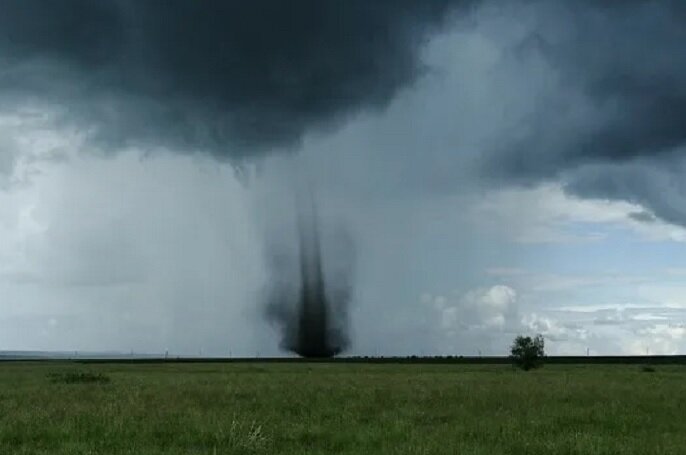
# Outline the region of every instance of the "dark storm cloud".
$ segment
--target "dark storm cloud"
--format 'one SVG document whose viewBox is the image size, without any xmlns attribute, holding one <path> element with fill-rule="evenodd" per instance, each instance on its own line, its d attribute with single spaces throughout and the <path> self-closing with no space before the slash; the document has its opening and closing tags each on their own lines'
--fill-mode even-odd
<svg viewBox="0 0 686 455">
<path fill-rule="evenodd" d="M 543 58 L 555 73 L 560 90 L 567 94 L 538 105 L 513 142 L 502 144 L 501 171 L 528 176 L 548 176 L 580 164 L 609 161 L 620 162 L 642 157 L 658 157 L 671 154 L 686 142 L 686 21 L 686 3 L 673 1 L 658 2 L 644 1 L 616 2 L 585 1 L 581 2 L 540 2 L 534 2 L 535 29 L 512 50 L 520 55 L 535 54 Z M 583 104 L 583 115 L 573 115 L 574 104 Z"/>
<path fill-rule="evenodd" d="M 69 0 L 58 2 L 47 0 L 5 0 L 0 7 L 0 96 L 5 102 L 42 101 L 57 105 L 67 121 L 87 129 L 97 141 L 112 148 L 142 144 L 192 150 L 205 149 L 219 156 L 235 157 L 296 144 L 309 127 L 326 127 L 359 109 L 384 107 L 400 89 L 411 83 L 422 70 L 418 60 L 418 51 L 430 32 L 441 26 L 455 0 L 330 0 L 186 1 L 121 0 L 111 1 Z"/>
<path fill-rule="evenodd" d="M 460 26 L 505 43 L 497 71 L 502 77 L 487 80 L 526 92 L 515 109 L 522 116 L 515 123 L 499 123 L 499 118 L 489 118 L 489 139 L 478 143 L 484 172 L 498 184 L 527 183 L 561 179 L 569 191 L 584 196 L 623 199 L 640 203 L 659 218 L 686 224 L 686 191 L 683 184 L 663 185 L 660 180 L 677 180 L 683 167 L 686 133 L 686 6 L 683 1 L 521 0 L 517 2 L 441 0 L 297 0 L 222 1 L 84 0 L 6 0 L 0 4 L 0 102 L 6 110 L 27 103 L 43 103 L 58 111 L 58 119 L 76 127 L 109 150 L 128 146 L 163 147 L 187 151 L 205 150 L 219 157 L 239 158 L 297 145 L 306 132 L 333 126 L 364 109 L 381 109 L 423 72 L 419 49 L 447 21 L 453 8 L 468 3 L 478 6 L 473 9 L 459 8 Z M 422 137 L 413 150 L 423 162 L 431 162 L 431 134 L 409 129 L 411 137 Z M 475 113 L 457 103 L 455 121 Z M 486 11 L 501 11 L 502 19 L 489 24 Z M 485 94 L 482 103 L 498 106 L 502 100 Z M 526 78 L 531 71 L 530 85 L 517 85 L 516 78 Z M 503 29 L 527 29 L 513 38 Z M 495 85 L 484 92 L 510 94 Z M 447 181 L 455 181 L 447 165 Z M 439 119 L 425 125 L 444 125 Z M 476 70 L 467 64 L 460 71 Z"/>
<path fill-rule="evenodd" d="M 641 212 L 631 217 L 638 221 L 648 222 L 655 221 L 655 216 L 670 223 L 686 226 L 686 181 L 683 177 L 686 170 L 686 163 L 682 160 L 673 161 L 669 159 L 658 160 L 652 157 L 651 159 L 639 159 L 620 164 L 605 164 L 584 166 L 569 173 L 566 179 L 566 190 L 583 197 L 615 199 L 628 201 L 647 207 L 651 213 Z"/>
<path fill-rule="evenodd" d="M 628 200 L 643 204 L 659 217 L 686 225 L 686 196 L 684 185 L 678 182 L 676 168 L 681 169 L 686 147 L 686 1 L 637 1 L 624 2 L 578 1 L 539 1 L 521 2 L 510 23 L 520 20 L 530 28 L 522 40 L 510 43 L 500 68 L 504 73 L 522 61 L 532 76 L 544 66 L 550 87 L 532 81 L 530 101 L 532 107 L 515 127 L 495 134 L 495 143 L 484 156 L 485 172 L 500 181 L 528 184 L 548 180 L 562 179 L 568 191 L 583 196 Z"/>
</svg>

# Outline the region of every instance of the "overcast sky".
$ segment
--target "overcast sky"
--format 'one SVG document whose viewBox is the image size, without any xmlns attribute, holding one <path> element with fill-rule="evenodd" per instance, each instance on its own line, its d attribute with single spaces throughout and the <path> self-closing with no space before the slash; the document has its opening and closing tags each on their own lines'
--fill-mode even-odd
<svg viewBox="0 0 686 455">
<path fill-rule="evenodd" d="M 271 278 L 270 257 L 294 239 L 293 190 L 303 180 L 313 185 L 318 205 L 325 263 L 335 278 L 336 257 L 353 257 L 350 355 L 505 354 L 515 334 L 543 333 L 550 354 L 686 354 L 686 59 L 686 4 L 679 1 L 520 0 L 511 2 L 442 0 L 190 2 L 48 0 L 5 0 L 0 7 L 0 350 L 127 351 L 246 356 L 280 355 L 277 330 L 264 318 L 263 296 Z"/>
</svg>

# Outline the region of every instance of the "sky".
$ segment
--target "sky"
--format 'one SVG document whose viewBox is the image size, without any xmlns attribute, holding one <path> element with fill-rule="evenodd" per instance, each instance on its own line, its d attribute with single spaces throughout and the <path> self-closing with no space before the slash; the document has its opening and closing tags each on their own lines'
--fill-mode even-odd
<svg viewBox="0 0 686 455">
<path fill-rule="evenodd" d="M 281 356 L 278 328 L 265 315 L 264 296 L 274 277 L 273 258 L 294 248 L 296 187 L 306 181 L 315 193 L 326 276 L 332 286 L 343 273 L 350 275 L 350 355 L 505 355 L 515 335 L 543 333 L 549 355 L 686 354 L 686 94 L 686 5 L 678 1 L 517 0 L 512 2 L 442 0 L 191 2 L 171 0 L 162 8 L 154 1 L 6 0 L 0 24 L 0 350 L 104 351 L 246 356 Z"/>
</svg>

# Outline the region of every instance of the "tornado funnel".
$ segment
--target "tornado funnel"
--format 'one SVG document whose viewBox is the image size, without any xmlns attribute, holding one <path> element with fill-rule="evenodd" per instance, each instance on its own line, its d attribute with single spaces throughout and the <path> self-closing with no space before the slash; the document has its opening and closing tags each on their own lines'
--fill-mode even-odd
<svg viewBox="0 0 686 455">
<path fill-rule="evenodd" d="M 330 358 L 342 352 L 349 344 L 347 333 L 347 309 L 350 293 L 349 257 L 351 248 L 328 259 L 330 263 L 343 262 L 347 266 L 330 268 L 332 274 L 327 276 L 322 250 L 320 229 L 313 192 L 308 188 L 308 192 L 299 192 L 297 199 L 297 253 L 288 261 L 280 260 L 274 269 L 266 309 L 268 318 L 280 326 L 282 333 L 281 347 L 306 358 Z M 284 277 L 290 277 L 291 282 L 284 281 Z"/>
</svg>

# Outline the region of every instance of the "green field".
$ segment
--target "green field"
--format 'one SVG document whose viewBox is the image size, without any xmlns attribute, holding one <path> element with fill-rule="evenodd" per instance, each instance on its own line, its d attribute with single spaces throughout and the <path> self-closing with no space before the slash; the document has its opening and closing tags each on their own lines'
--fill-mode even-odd
<svg viewBox="0 0 686 455">
<path fill-rule="evenodd" d="M 0 363 L 0 454 L 485 454 L 686 454 L 686 366 L 657 366 L 655 372 L 643 372 L 638 365 L 590 366 L 550 365 L 527 374 L 507 366 L 318 364 L 131 364 L 9 363 Z M 106 383 L 69 383 L 64 373 L 89 372 L 111 380 Z"/>
</svg>

